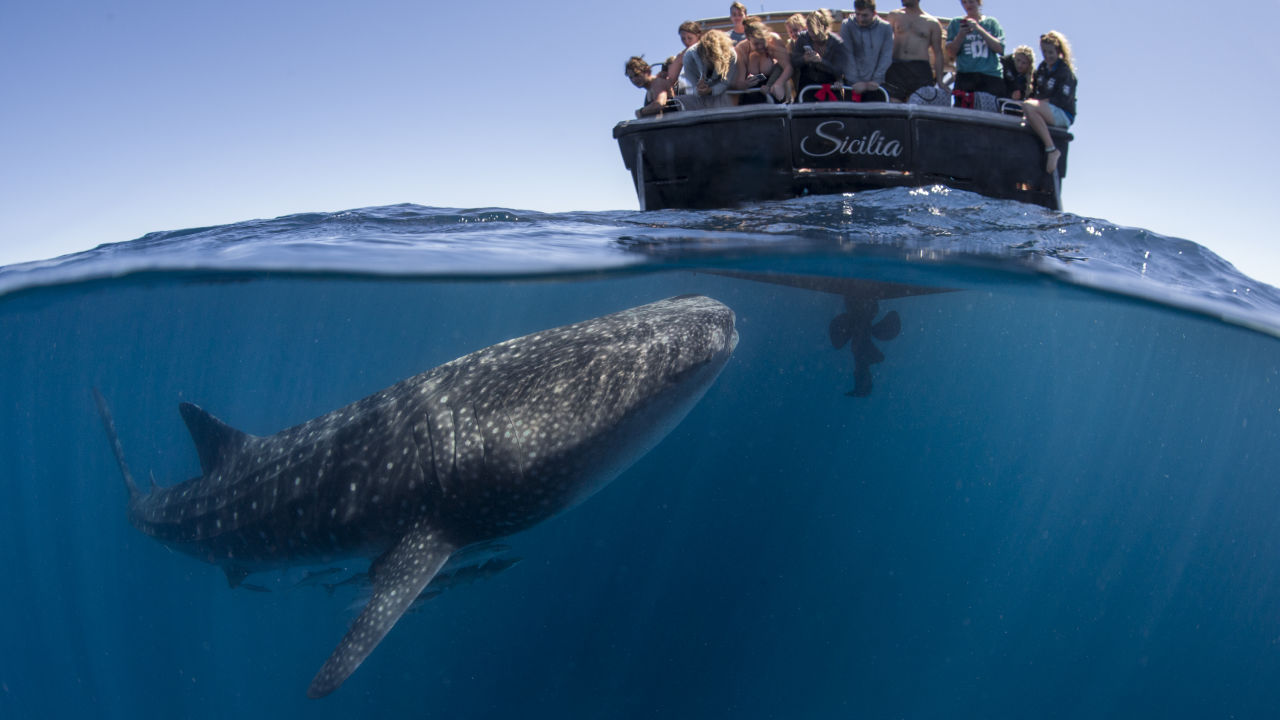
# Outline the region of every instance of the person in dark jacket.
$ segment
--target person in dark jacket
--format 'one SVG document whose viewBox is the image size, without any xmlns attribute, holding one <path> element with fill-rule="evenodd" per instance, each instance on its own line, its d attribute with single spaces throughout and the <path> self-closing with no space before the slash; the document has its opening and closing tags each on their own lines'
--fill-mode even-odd
<svg viewBox="0 0 1280 720">
<path fill-rule="evenodd" d="M 1040 43 L 1043 60 L 1036 70 L 1034 77 L 1034 97 L 1023 102 L 1024 115 L 1028 124 L 1044 145 L 1047 173 L 1054 173 L 1062 154 L 1055 146 L 1048 130 L 1049 126 L 1066 128 L 1072 124 L 1076 116 L 1076 99 L 1077 81 L 1074 71 L 1070 48 L 1065 36 L 1055 30 L 1041 36 Z"/>
<path fill-rule="evenodd" d="M 828 10 L 820 9 L 806 15 L 806 31 L 800 34 L 793 46 L 791 53 L 791 61 L 797 88 L 797 100 L 801 102 L 833 99 L 843 95 L 829 86 L 840 84 L 849 61 L 848 53 L 839 34 L 830 32 L 832 18 Z M 809 85 L 820 85 L 827 86 L 816 96 L 802 97 L 802 90 Z"/>
<path fill-rule="evenodd" d="M 1035 60 L 1033 50 L 1028 46 L 1023 45 L 1017 47 L 1012 54 L 1002 58 L 1002 62 L 1005 85 L 1005 93 L 1002 97 L 1020 101 L 1031 98 L 1033 94 L 1033 70 L 1035 66 Z"/>
</svg>

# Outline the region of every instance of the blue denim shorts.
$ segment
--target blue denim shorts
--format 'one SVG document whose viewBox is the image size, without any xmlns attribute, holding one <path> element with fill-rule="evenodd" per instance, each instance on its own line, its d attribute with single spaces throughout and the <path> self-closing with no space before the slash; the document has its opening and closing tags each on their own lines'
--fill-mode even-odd
<svg viewBox="0 0 1280 720">
<path fill-rule="evenodd" d="M 1072 123 L 1072 118 L 1063 110 L 1059 107 L 1051 103 L 1046 102 L 1052 113 L 1054 120 L 1054 126 L 1069 127 Z"/>
</svg>

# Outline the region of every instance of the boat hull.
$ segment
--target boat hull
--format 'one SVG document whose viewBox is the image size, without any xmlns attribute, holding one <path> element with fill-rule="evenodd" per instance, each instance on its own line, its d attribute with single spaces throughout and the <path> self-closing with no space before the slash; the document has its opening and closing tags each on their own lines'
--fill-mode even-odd
<svg viewBox="0 0 1280 720">
<path fill-rule="evenodd" d="M 1063 151 L 1056 176 L 1043 172 L 1044 148 L 1019 117 L 965 109 L 899 104 L 831 103 L 764 105 L 670 113 L 663 117 L 618 123 L 613 132 L 628 170 L 632 173 L 642 209 L 727 207 L 755 201 L 783 199 L 813 194 L 835 194 L 888 187 L 943 185 L 1060 210 L 1060 180 L 1066 173 L 1070 134 L 1060 129 L 1052 130 L 1056 146 Z"/>
</svg>

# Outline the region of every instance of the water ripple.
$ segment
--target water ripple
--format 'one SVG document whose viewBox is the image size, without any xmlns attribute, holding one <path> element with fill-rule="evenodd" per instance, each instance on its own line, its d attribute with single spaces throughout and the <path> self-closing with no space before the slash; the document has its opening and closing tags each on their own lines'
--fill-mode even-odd
<svg viewBox="0 0 1280 720">
<path fill-rule="evenodd" d="M 914 268 L 979 267 L 1013 275 L 1033 275 L 1178 306 L 1280 335 L 1280 291 L 1247 277 L 1209 250 L 1192 242 L 1100 220 L 940 187 L 910 189 L 898 188 L 841 196 L 825 196 L 764 203 L 738 209 L 546 213 L 498 208 L 454 209 L 406 204 L 253 220 L 228 225 L 163 232 L 54 259 L 0 268 L 0 295 L 32 288 L 148 273 L 338 273 L 346 275 L 437 277 L 549 274 L 731 262 L 736 259 L 813 257 L 895 262 Z"/>
</svg>

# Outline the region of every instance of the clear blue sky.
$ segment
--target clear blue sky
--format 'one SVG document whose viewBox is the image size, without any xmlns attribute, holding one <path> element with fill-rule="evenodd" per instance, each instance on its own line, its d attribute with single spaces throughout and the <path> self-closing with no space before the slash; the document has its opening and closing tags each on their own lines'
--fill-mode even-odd
<svg viewBox="0 0 1280 720">
<path fill-rule="evenodd" d="M 644 3 L 390 1 L 202 0 L 1 0 L 0 10 L 0 264 L 45 258 L 151 232 L 288 214 L 407 202 L 454 207 L 496 206 L 547 211 L 633 209 L 637 203 L 610 132 L 615 121 L 630 117 L 641 96 L 623 77 L 623 62 L 634 52 L 659 60 L 679 48 L 676 29 L 681 20 L 727 14 L 727 3 L 656 0 Z M 1063 31 L 1075 47 L 1081 106 L 1063 198 L 1068 211 L 1191 239 L 1208 246 L 1254 277 L 1280 286 L 1280 257 L 1272 195 L 1280 152 L 1270 128 L 1277 115 L 1275 31 L 1280 25 L 1280 1 L 1228 6 L 1182 0 L 1039 2 L 987 0 L 984 11 L 1002 21 L 1009 45 L 1030 44 L 1049 28 Z M 960 14 L 959 0 L 924 0 L 924 9 L 938 15 Z M 810 8 L 752 1 L 750 11 Z M 881 11 L 898 7 L 896 0 L 881 0 Z"/>
</svg>

